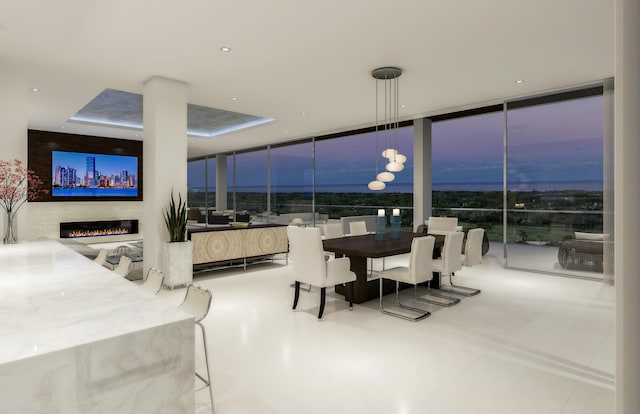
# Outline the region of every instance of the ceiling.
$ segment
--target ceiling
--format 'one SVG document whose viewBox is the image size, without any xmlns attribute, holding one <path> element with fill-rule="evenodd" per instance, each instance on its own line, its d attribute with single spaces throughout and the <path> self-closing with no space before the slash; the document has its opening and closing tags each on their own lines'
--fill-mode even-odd
<svg viewBox="0 0 640 414">
<path fill-rule="evenodd" d="M 142 140 L 138 129 L 107 127 L 74 122 L 68 120 L 107 88 L 141 95 L 144 81 L 156 75 L 186 82 L 190 104 L 275 120 L 265 124 L 208 138 L 186 137 L 189 157 L 241 149 L 368 126 L 375 122 L 375 81 L 369 73 L 380 66 L 398 66 L 404 71 L 400 79 L 400 120 L 480 106 L 519 96 L 590 83 L 614 76 L 614 1 L 610 0 L 398 0 L 394 2 L 371 0 L 329 0 L 310 2 L 297 0 L 243 1 L 191 0 L 187 2 L 162 2 L 147 0 L 59 0 L 54 2 L 0 0 L 0 63 L 17 68 L 29 78 L 29 128 Z M 231 52 L 221 52 L 222 46 L 231 48 Z"/>
</svg>

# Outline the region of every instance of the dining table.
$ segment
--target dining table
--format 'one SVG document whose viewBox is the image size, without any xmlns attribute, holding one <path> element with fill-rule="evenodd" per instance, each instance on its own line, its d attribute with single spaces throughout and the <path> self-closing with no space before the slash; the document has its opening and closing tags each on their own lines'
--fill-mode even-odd
<svg viewBox="0 0 640 414">
<path fill-rule="evenodd" d="M 388 234 L 381 240 L 377 239 L 374 234 L 355 236 L 348 236 L 323 240 L 323 250 L 332 252 L 338 257 L 348 257 L 350 261 L 350 268 L 356 275 L 356 280 L 353 287 L 353 302 L 358 304 L 379 298 L 379 280 L 368 278 L 367 259 L 372 258 L 380 258 L 409 253 L 411 249 L 411 244 L 414 237 L 425 236 L 421 233 L 401 232 L 398 238 L 393 238 Z M 433 258 L 438 257 L 444 243 L 444 236 L 434 236 L 435 240 Z M 395 293 L 395 282 L 388 280 L 383 280 L 383 294 Z M 434 272 L 431 284 L 432 288 L 439 288 L 439 275 Z M 346 295 L 346 287 L 338 284 L 335 288 L 336 293 Z"/>
</svg>

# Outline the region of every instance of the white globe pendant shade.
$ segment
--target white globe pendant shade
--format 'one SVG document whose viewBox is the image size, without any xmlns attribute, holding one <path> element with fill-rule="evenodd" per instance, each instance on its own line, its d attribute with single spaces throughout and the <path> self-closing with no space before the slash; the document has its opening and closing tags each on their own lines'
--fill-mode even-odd
<svg viewBox="0 0 640 414">
<path fill-rule="evenodd" d="M 407 161 L 407 157 L 402 154 L 398 153 L 397 153 L 395 157 L 395 161 L 394 159 L 390 159 L 390 161 L 399 163 L 403 164 Z"/>
<path fill-rule="evenodd" d="M 392 172 L 399 172 L 403 170 L 404 169 L 404 165 L 402 163 L 396 162 L 391 162 L 386 165 L 386 170 Z"/>
<path fill-rule="evenodd" d="M 392 148 L 388 148 L 390 149 L 385 149 L 382 153 L 382 155 L 383 157 L 391 159 L 393 157 L 397 154 L 397 150 L 396 150 Z"/>
<path fill-rule="evenodd" d="M 377 181 L 386 182 L 390 182 L 394 180 L 395 178 L 394 174 L 390 172 L 385 171 L 380 173 L 376 176 Z"/>
<path fill-rule="evenodd" d="M 385 183 L 381 181 L 376 180 L 368 183 L 368 188 L 371 190 L 377 191 L 382 190 L 386 187 Z"/>
</svg>

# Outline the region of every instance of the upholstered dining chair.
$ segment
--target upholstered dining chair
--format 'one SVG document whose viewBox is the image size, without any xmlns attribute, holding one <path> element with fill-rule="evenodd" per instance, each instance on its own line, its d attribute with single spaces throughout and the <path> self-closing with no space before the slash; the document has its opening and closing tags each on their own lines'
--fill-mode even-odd
<svg viewBox="0 0 640 414">
<path fill-rule="evenodd" d="M 474 289 L 456 286 L 453 282 L 454 273 L 458 271 L 462 268 L 462 257 L 461 253 L 464 234 L 463 232 L 451 232 L 446 235 L 442 252 L 441 257 L 433 260 L 433 271 L 440 273 L 440 291 L 446 291 L 464 296 L 472 296 L 478 294 Z M 449 275 L 449 288 L 443 285 L 444 279 L 444 275 Z M 437 296 L 434 292 L 433 294 Z"/>
<path fill-rule="evenodd" d="M 203 342 L 206 370 L 206 378 L 201 375 L 196 371 L 195 376 L 205 385 L 195 390 L 198 391 L 205 388 L 209 388 L 212 412 L 214 412 L 214 400 L 209 367 L 208 355 L 205 329 L 201 322 L 207 315 L 210 309 L 212 299 L 212 295 L 209 290 L 193 285 L 189 285 L 183 302 L 179 305 L 179 309 L 191 314 L 194 318 L 195 325 L 199 327 L 201 331 Z"/>
<path fill-rule="evenodd" d="M 117 274 L 123 277 L 126 277 L 129 273 L 132 265 L 132 261 L 129 257 L 125 256 L 121 256 L 119 262 L 117 266 L 113 271 Z"/>
<path fill-rule="evenodd" d="M 350 259 L 345 257 L 325 259 L 321 238 L 320 229 L 312 227 L 303 228 L 295 226 L 288 226 L 287 231 L 292 259 L 292 270 L 294 278 L 294 294 L 293 309 L 296 309 L 299 298 L 301 282 L 320 288 L 320 304 L 318 319 L 322 318 L 325 306 L 326 288 L 340 284 L 348 284 L 349 309 L 352 309 L 353 283 L 356 279 L 355 273 L 350 270 Z"/>
<path fill-rule="evenodd" d="M 401 302 L 399 298 L 399 283 L 402 282 L 416 286 L 420 283 L 430 281 L 433 277 L 431 259 L 433 252 L 435 238 L 432 236 L 425 236 L 421 237 L 415 237 L 412 241 L 408 267 L 396 267 L 385 270 L 378 273 L 379 277 L 380 295 L 379 303 L 381 312 L 396 317 L 413 321 L 418 321 L 430 316 L 430 312 L 422 309 L 406 305 Z M 388 279 L 396 281 L 396 289 L 395 293 L 397 305 L 401 308 L 415 312 L 418 316 L 413 317 L 384 308 L 383 303 L 383 279 Z"/>
<path fill-rule="evenodd" d="M 464 254 L 461 255 L 461 261 L 464 266 L 471 266 L 483 263 L 482 262 L 482 244 L 485 230 L 481 228 L 476 228 L 468 230 L 464 250 Z M 458 293 L 465 296 L 471 296 L 479 294 L 481 291 L 477 289 L 458 285 L 454 285 L 452 278 L 451 280 L 451 286 L 462 291 Z M 451 276 L 455 276 L 453 273 Z"/>
<path fill-rule="evenodd" d="M 149 268 L 145 281 L 144 281 L 140 287 L 154 294 L 156 294 L 161 290 L 164 278 L 164 274 L 158 269 L 154 268 Z"/>
<path fill-rule="evenodd" d="M 365 221 L 351 221 L 353 222 L 349 222 L 350 234 L 352 236 L 366 235 L 368 233 Z"/>
<path fill-rule="evenodd" d="M 460 231 L 461 229 L 458 225 L 458 217 L 429 217 L 425 224 L 427 225 L 427 230 L 428 234 L 437 235 L 445 235 L 449 232 Z"/>
<path fill-rule="evenodd" d="M 332 239 L 342 237 L 344 236 L 342 223 L 338 222 L 333 223 L 332 221 L 332 223 L 328 223 L 324 224 L 324 238 L 327 239 Z"/>
</svg>

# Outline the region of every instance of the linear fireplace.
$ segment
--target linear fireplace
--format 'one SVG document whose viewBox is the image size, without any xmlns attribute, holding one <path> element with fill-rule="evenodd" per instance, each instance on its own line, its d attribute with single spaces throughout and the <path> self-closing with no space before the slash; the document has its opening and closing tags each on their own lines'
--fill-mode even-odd
<svg viewBox="0 0 640 414">
<path fill-rule="evenodd" d="M 138 220 L 133 219 L 131 220 L 119 220 L 97 221 L 73 222 L 60 223 L 60 238 L 73 238 L 84 237 L 107 236 L 130 234 L 138 234 Z"/>
</svg>

